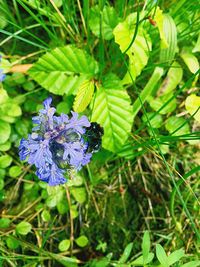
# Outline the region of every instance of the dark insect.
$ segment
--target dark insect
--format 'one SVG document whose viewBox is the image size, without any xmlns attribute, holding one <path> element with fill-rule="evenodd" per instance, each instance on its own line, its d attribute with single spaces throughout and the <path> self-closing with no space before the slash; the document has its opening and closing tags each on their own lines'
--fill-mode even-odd
<svg viewBox="0 0 200 267">
<path fill-rule="evenodd" d="M 94 153 L 99 151 L 101 147 L 102 139 L 103 133 L 104 135 L 104 130 L 98 123 L 94 122 L 92 122 L 90 126 L 90 127 L 87 128 L 85 134 L 84 133 L 84 138 L 88 143 L 88 145 L 87 152 Z"/>
</svg>

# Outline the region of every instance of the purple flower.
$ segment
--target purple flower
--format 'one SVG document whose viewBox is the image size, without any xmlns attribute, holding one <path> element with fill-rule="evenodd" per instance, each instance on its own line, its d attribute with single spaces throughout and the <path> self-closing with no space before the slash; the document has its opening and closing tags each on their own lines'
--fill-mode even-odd
<svg viewBox="0 0 200 267">
<path fill-rule="evenodd" d="M 19 148 L 19 155 L 21 160 L 28 158 L 28 163 L 36 166 L 36 174 L 40 180 L 47 182 L 51 186 L 62 184 L 66 182 L 65 175 L 69 169 L 79 170 L 90 161 L 92 154 L 87 152 L 88 148 L 88 143 L 84 137 L 88 127 L 91 125 L 86 116 L 79 117 L 78 113 L 71 112 L 72 116 L 69 118 L 67 114 L 62 114 L 59 116 L 55 116 L 56 109 L 51 106 L 52 98 L 48 97 L 43 103 L 44 109 L 40 110 L 38 115 L 32 118 L 33 122 L 35 125 L 32 130 L 32 133 L 28 135 L 27 139 L 22 138 Z"/>
</svg>

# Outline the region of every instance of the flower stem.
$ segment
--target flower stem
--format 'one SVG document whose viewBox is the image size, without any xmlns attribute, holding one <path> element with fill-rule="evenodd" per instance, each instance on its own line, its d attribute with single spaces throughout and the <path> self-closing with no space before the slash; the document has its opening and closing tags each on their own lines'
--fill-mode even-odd
<svg viewBox="0 0 200 267">
<path fill-rule="evenodd" d="M 69 208 L 70 222 L 70 245 L 71 243 L 70 248 L 70 254 L 72 257 L 73 253 L 73 249 L 74 233 L 73 217 L 72 215 L 71 204 L 71 202 L 70 193 L 67 185 L 66 188 L 66 194 Z"/>
</svg>

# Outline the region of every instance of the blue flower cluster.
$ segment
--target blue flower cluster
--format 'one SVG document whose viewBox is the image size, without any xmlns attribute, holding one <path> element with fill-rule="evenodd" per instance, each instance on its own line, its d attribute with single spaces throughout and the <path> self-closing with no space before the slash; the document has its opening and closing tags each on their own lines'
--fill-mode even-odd
<svg viewBox="0 0 200 267">
<path fill-rule="evenodd" d="M 87 127 L 90 127 L 90 123 L 86 116 L 82 116 L 79 118 L 78 114 L 72 111 L 70 118 L 66 114 L 62 114 L 59 116 L 55 116 L 56 109 L 50 106 L 53 98 L 48 97 L 43 103 L 44 109 L 40 110 L 38 116 L 32 118 L 34 125 L 35 125 L 27 139 L 22 138 L 19 148 L 19 155 L 21 160 L 25 160 L 28 156 L 28 163 L 35 165 L 37 169 L 36 174 L 40 180 L 47 182 L 51 186 L 62 184 L 66 182 L 66 178 L 64 176 L 67 170 L 72 169 L 79 170 L 90 161 L 92 154 L 88 152 L 88 144 L 84 137 Z"/>
<path fill-rule="evenodd" d="M 3 73 L 3 69 L 0 68 L 0 82 L 1 82 L 5 79 L 6 75 L 6 74 Z M 0 62 L 1 64 L 2 57 L 0 54 Z"/>
</svg>

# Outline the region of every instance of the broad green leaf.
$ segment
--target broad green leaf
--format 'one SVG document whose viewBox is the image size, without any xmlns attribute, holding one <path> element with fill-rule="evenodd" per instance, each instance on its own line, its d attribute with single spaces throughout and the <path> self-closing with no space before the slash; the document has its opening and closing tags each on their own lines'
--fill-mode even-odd
<svg viewBox="0 0 200 267">
<path fill-rule="evenodd" d="M 74 99 L 74 96 L 70 95 L 71 96 L 65 96 L 67 97 L 63 100 L 65 101 L 59 102 L 59 103 L 56 108 L 58 114 L 64 113 L 67 114 L 71 111 Z"/>
<path fill-rule="evenodd" d="M 7 248 L 13 249 L 17 249 L 19 247 L 20 243 L 18 240 L 10 235 L 10 237 L 9 235 L 6 239 L 6 245 L 9 247 Z"/>
<path fill-rule="evenodd" d="M 33 66 L 29 71 L 30 76 L 42 86 L 47 90 L 55 94 L 61 95 L 66 94 L 74 94 L 80 85 L 85 80 L 93 77 L 97 74 L 98 70 L 98 66 L 96 61 L 83 50 L 77 48 L 71 45 L 66 45 L 68 46 L 57 48 L 47 53 L 40 58 Z"/>
<path fill-rule="evenodd" d="M 147 231 L 145 231 L 142 242 L 142 250 L 143 258 L 144 262 L 142 263 L 146 264 L 148 260 L 149 250 L 150 252 L 150 239 L 149 232 Z"/>
<path fill-rule="evenodd" d="M 160 97 L 155 98 L 151 97 L 148 98 L 149 105 L 150 105 L 153 110 L 158 111 L 159 111 L 160 114 L 167 114 L 175 110 L 177 105 L 177 103 L 176 98 L 173 97 L 173 93 L 171 92 L 172 93 L 165 94 Z"/>
<path fill-rule="evenodd" d="M 23 221 L 19 223 L 16 227 L 16 233 L 20 234 L 21 235 L 26 235 L 30 232 L 32 228 L 31 224 L 25 221 Z"/>
<path fill-rule="evenodd" d="M 43 210 L 41 214 L 42 220 L 45 222 L 47 222 L 51 220 L 51 215 L 49 211 L 47 210 Z"/>
<path fill-rule="evenodd" d="M 188 123 L 184 118 L 176 117 L 177 116 L 172 116 L 168 118 L 165 125 L 166 128 L 172 135 L 177 136 L 188 134 L 190 133 L 190 131 Z"/>
<path fill-rule="evenodd" d="M 161 42 L 162 49 L 163 48 L 168 48 L 169 46 L 169 45 L 166 38 L 164 28 L 164 16 L 163 12 L 158 5 L 156 8 L 156 10 L 153 18 L 156 23 L 157 26 L 159 31 Z M 154 10 L 153 11 L 154 13 Z"/>
<path fill-rule="evenodd" d="M 199 70 L 199 63 L 197 57 L 195 56 L 191 53 L 189 48 L 183 48 L 183 49 L 180 55 L 184 61 L 188 68 L 193 74 Z"/>
<path fill-rule="evenodd" d="M 9 99 L 9 95 L 8 97 L 7 91 L 2 88 L 0 88 L 0 105 L 8 101 Z"/>
<path fill-rule="evenodd" d="M 198 261 L 192 261 L 184 264 L 179 267 L 199 267 L 200 265 L 200 261 L 196 260 Z"/>
<path fill-rule="evenodd" d="M 80 86 L 77 93 L 73 107 L 75 112 L 80 112 L 84 111 L 91 101 L 94 91 L 94 81 L 92 80 L 85 80 Z"/>
<path fill-rule="evenodd" d="M 8 218 L 1 218 L 0 221 L 0 228 L 8 228 L 10 226 L 11 220 Z"/>
<path fill-rule="evenodd" d="M 63 188 L 64 187 L 58 186 L 47 186 L 47 190 L 49 195 L 47 199 L 46 198 L 46 203 L 48 207 L 52 208 L 56 206 L 60 201 L 62 201 L 64 193 Z"/>
<path fill-rule="evenodd" d="M 9 165 L 10 167 L 10 165 L 12 161 L 12 157 L 8 155 L 2 155 L 4 156 L 0 156 L 0 168 L 7 168 Z"/>
<path fill-rule="evenodd" d="M 3 144 L 9 139 L 11 131 L 11 127 L 10 127 L 9 123 L 5 122 L 0 120 L 0 144 Z"/>
<path fill-rule="evenodd" d="M 113 30 L 117 24 L 118 22 L 118 18 L 115 10 L 113 7 L 105 6 L 104 5 L 103 11 L 100 11 L 99 7 L 97 6 L 93 7 L 92 7 L 90 11 L 89 22 L 89 26 L 94 35 L 95 35 L 98 37 L 100 37 L 100 28 L 101 26 L 101 30 L 102 38 L 106 40 L 111 40 L 113 37 Z M 100 24 L 100 16 L 102 21 Z"/>
<path fill-rule="evenodd" d="M 143 26 L 139 26 L 138 32 L 136 37 L 133 43 L 130 48 L 126 53 L 128 55 L 129 59 L 129 70 L 125 76 L 123 80 L 124 85 L 125 84 L 132 83 L 132 79 L 134 80 L 140 74 L 143 69 L 147 64 L 149 56 L 149 51 L 151 51 L 151 41 L 149 36 L 146 32 L 142 27 Z M 136 17 L 136 13 L 132 13 L 134 14 L 129 15 L 124 22 L 120 22 L 115 28 L 113 32 L 115 38 L 115 42 L 119 45 L 122 52 L 125 52 L 126 50 L 129 46 L 133 38 L 135 29 Z"/>
<path fill-rule="evenodd" d="M 9 150 L 11 146 L 11 142 L 10 141 L 6 141 L 4 144 L 0 144 L 0 151 L 8 151 Z"/>
<path fill-rule="evenodd" d="M 163 248 L 160 244 L 156 244 L 156 254 L 157 258 L 161 264 L 162 266 L 163 267 L 169 267 L 168 258 Z"/>
<path fill-rule="evenodd" d="M 133 118 L 132 112 L 132 108 L 130 104 L 130 99 L 126 91 L 124 90 L 118 77 L 113 74 L 108 74 L 105 78 L 102 85 L 97 91 L 94 101 L 91 121 L 98 122 L 104 129 L 104 133 L 102 143 L 104 148 L 114 152 L 118 150 L 125 142 L 131 130 Z"/>
<path fill-rule="evenodd" d="M 70 245 L 70 240 L 68 239 L 64 239 L 66 240 L 62 240 L 59 244 L 58 246 L 59 250 L 63 252 L 63 251 L 67 251 L 69 249 Z"/>
<path fill-rule="evenodd" d="M 85 247 L 88 243 L 89 242 L 87 237 L 83 235 L 81 236 L 76 239 L 75 240 L 76 244 L 80 247 Z"/>
<path fill-rule="evenodd" d="M 5 103 L 0 106 L 0 110 L 1 114 L 6 116 L 13 117 L 17 117 L 21 115 L 22 113 L 20 106 L 13 101 L 11 100 Z"/>
<path fill-rule="evenodd" d="M 200 52 L 200 33 L 199 33 L 197 41 L 195 45 L 195 46 L 192 51 L 193 53 L 198 52 Z"/>
<path fill-rule="evenodd" d="M 142 116 L 142 120 L 148 125 L 148 121 L 150 121 L 151 127 L 156 128 L 160 128 L 162 126 L 163 120 L 161 115 L 159 114 L 154 115 L 154 112 L 151 112 L 147 113 Z M 153 118 L 152 119 L 151 118 L 152 116 Z M 153 115 L 155 116 L 154 117 L 153 116 Z"/>
<path fill-rule="evenodd" d="M 9 170 L 9 176 L 12 177 L 18 177 L 22 172 L 22 168 L 19 166 L 12 166 Z"/>
<path fill-rule="evenodd" d="M 193 94 L 191 95 L 186 98 L 185 105 L 186 109 L 191 115 L 195 114 L 194 117 L 199 123 L 200 121 L 200 96 L 195 96 L 197 95 Z"/>
<path fill-rule="evenodd" d="M 86 200 L 86 191 L 84 187 L 80 187 L 75 188 L 71 188 L 71 192 L 77 202 L 81 203 L 81 204 L 85 202 Z"/>
<path fill-rule="evenodd" d="M 184 257 L 185 254 L 183 249 L 178 249 L 180 250 L 177 250 L 171 253 L 168 257 L 168 261 L 169 265 L 175 264 L 174 263 L 179 261 L 182 257 Z"/>
<path fill-rule="evenodd" d="M 119 260 L 119 263 L 126 263 L 126 262 L 130 256 L 133 246 L 133 243 L 129 243 L 125 248 L 123 253 Z"/>
<path fill-rule="evenodd" d="M 165 94 L 170 92 L 174 90 L 181 81 L 182 80 L 183 72 L 183 71 L 180 65 L 176 62 L 174 62 L 170 68 L 165 79 L 160 87 L 159 92 Z"/>
<path fill-rule="evenodd" d="M 169 63 L 174 59 L 177 48 L 177 31 L 175 23 L 172 17 L 168 14 L 164 14 L 163 26 L 163 30 L 165 38 L 165 39 L 168 45 L 168 47 L 165 46 L 163 42 L 161 42 L 160 59 L 161 62 Z"/>
<path fill-rule="evenodd" d="M 130 263 L 130 266 L 144 266 L 144 260 L 143 256 L 138 257 L 136 260 L 135 260 Z M 153 259 L 154 258 L 154 254 L 150 252 L 148 255 L 148 257 L 146 261 L 146 264 L 150 263 Z"/>
</svg>

